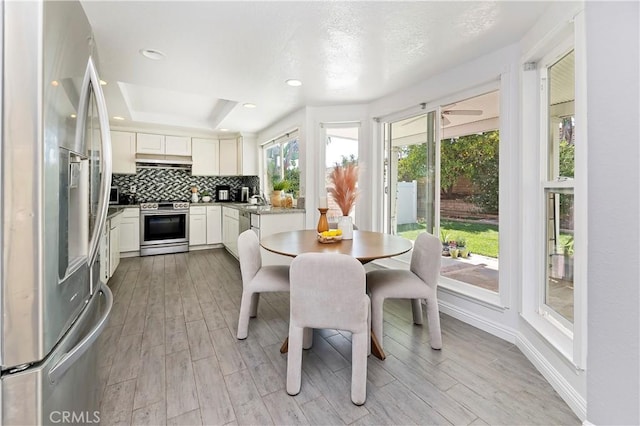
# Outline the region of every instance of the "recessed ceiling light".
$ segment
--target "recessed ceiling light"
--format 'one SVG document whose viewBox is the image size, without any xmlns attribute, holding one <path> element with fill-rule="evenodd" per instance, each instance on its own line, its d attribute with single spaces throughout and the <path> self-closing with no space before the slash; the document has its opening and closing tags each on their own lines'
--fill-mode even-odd
<svg viewBox="0 0 640 426">
<path fill-rule="evenodd" d="M 107 82 L 101 79 L 100 81 L 100 85 L 104 86 L 108 84 Z"/>
<path fill-rule="evenodd" d="M 71 118 L 75 118 L 78 116 L 75 114 L 71 114 L 70 116 Z"/>
<path fill-rule="evenodd" d="M 244 102 L 243 107 L 251 109 L 254 108 L 256 108 L 256 105 L 252 103 L 245 103 Z"/>
<path fill-rule="evenodd" d="M 218 129 L 222 132 L 227 132 L 230 130 L 226 128 L 220 128 L 222 129 Z"/>
<path fill-rule="evenodd" d="M 112 119 L 115 120 L 121 121 L 125 120 L 125 118 L 120 116 L 113 116 Z"/>
<path fill-rule="evenodd" d="M 55 80 L 54 79 L 51 83 L 52 86 L 57 87 L 59 84 L 59 82 Z"/>
<path fill-rule="evenodd" d="M 286 84 L 293 87 L 298 87 L 302 85 L 302 83 L 300 80 L 294 79 L 288 79 L 287 81 L 286 79 Z"/>
<path fill-rule="evenodd" d="M 149 59 L 155 60 L 159 60 L 164 59 L 166 55 L 162 52 L 154 49 L 142 49 L 138 52 L 144 56 Z"/>
</svg>

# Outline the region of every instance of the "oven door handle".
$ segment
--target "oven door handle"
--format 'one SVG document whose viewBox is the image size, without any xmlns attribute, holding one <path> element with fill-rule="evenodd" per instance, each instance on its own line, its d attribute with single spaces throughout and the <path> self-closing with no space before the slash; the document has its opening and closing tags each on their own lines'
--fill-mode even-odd
<svg viewBox="0 0 640 426">
<path fill-rule="evenodd" d="M 169 215 L 189 215 L 188 210 L 155 210 L 153 211 L 142 211 L 141 213 L 141 217 L 144 216 L 148 216 Z"/>
</svg>

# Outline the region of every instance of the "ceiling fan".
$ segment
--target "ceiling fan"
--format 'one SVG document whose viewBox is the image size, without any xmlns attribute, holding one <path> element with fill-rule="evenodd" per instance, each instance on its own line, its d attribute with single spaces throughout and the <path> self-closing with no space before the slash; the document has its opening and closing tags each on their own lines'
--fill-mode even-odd
<svg viewBox="0 0 640 426">
<path fill-rule="evenodd" d="M 483 111 L 481 110 L 448 110 L 444 109 L 441 114 L 441 117 L 445 126 L 451 123 L 447 116 L 452 115 L 476 116 L 482 115 Z"/>
<path fill-rule="evenodd" d="M 446 116 L 452 115 L 456 115 L 477 116 L 482 115 L 483 111 L 481 110 L 461 110 L 443 109 L 441 113 L 441 117 L 443 121 L 444 126 L 448 125 L 452 122 Z M 403 123 L 402 126 L 408 125 L 425 117 L 425 115 L 421 115 Z M 446 105 L 449 109 L 457 104 Z"/>
</svg>

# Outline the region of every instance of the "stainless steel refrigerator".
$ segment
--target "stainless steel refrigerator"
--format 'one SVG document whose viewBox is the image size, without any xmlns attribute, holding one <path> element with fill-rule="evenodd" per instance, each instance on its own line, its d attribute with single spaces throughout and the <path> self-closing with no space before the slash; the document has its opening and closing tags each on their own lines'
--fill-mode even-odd
<svg viewBox="0 0 640 426">
<path fill-rule="evenodd" d="M 99 401 L 103 387 L 98 378 L 99 352 L 96 342 L 107 323 L 113 302 L 110 290 L 100 279 L 98 254 L 101 232 L 105 225 L 111 176 L 111 151 L 107 112 L 96 67 L 97 62 L 91 28 L 79 2 L 0 1 L 2 74 L 1 97 L 0 193 L 2 202 L 0 284 L 0 424 L 53 424 L 66 423 L 87 424 L 99 422 Z"/>
</svg>

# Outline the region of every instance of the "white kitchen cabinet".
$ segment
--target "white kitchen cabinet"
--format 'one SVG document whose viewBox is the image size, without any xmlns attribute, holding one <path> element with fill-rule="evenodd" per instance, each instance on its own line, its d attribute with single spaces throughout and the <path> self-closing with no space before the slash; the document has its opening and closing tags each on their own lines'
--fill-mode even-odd
<svg viewBox="0 0 640 426">
<path fill-rule="evenodd" d="M 237 139 L 238 153 L 238 163 L 239 165 L 238 174 L 249 176 L 254 176 L 258 175 L 258 148 L 256 136 L 251 134 L 244 134 Z"/>
<path fill-rule="evenodd" d="M 120 253 L 140 251 L 140 211 L 138 207 L 132 208 L 125 208 L 121 216 L 119 242 Z"/>
<path fill-rule="evenodd" d="M 117 174 L 136 174 L 136 169 L 135 155 L 136 153 L 136 137 L 135 133 L 118 131 L 111 131 L 112 153 L 112 173 Z"/>
<path fill-rule="evenodd" d="M 190 207 L 189 224 L 189 246 L 205 245 L 207 242 L 207 212 L 205 206 L 200 206 L 194 207 Z"/>
<path fill-rule="evenodd" d="M 109 241 L 109 277 L 113 276 L 114 273 L 120 261 L 120 235 L 121 213 L 111 218 L 110 222 Z"/>
<path fill-rule="evenodd" d="M 137 153 L 144 154 L 148 154 L 165 155 L 165 137 L 164 135 L 137 133 L 136 149 Z"/>
<path fill-rule="evenodd" d="M 155 134 L 137 133 L 136 152 L 140 154 L 165 155 L 180 156 L 191 156 L 192 154 L 191 140 L 189 137 L 177 136 L 168 136 Z"/>
<path fill-rule="evenodd" d="M 236 139 L 219 140 L 219 164 L 220 162 L 219 170 L 219 174 L 224 176 L 227 175 L 239 175 L 238 166 L 238 145 Z"/>
<path fill-rule="evenodd" d="M 218 140 L 210 139 L 192 138 L 192 176 L 214 176 L 219 174 L 219 152 L 220 146 Z"/>
<path fill-rule="evenodd" d="M 281 232 L 290 231 L 301 230 L 305 229 L 305 224 L 304 213 L 266 214 L 259 215 L 259 220 L 252 218 L 252 227 L 258 234 L 261 239 L 273 234 Z M 270 252 L 264 249 L 261 249 L 263 265 L 287 265 L 291 263 L 292 258 Z"/>
<path fill-rule="evenodd" d="M 222 235 L 222 210 L 221 206 L 206 206 L 206 225 L 207 229 L 206 236 L 206 244 L 219 244 L 223 242 Z"/>
<path fill-rule="evenodd" d="M 108 282 L 110 275 L 109 261 L 110 253 L 109 246 L 110 242 L 109 238 L 110 232 L 110 220 L 111 219 L 107 220 L 101 236 L 100 250 L 99 254 L 100 262 L 100 278 L 101 282 L 106 284 Z"/>
<path fill-rule="evenodd" d="M 223 225 L 222 236 L 224 245 L 231 254 L 238 258 L 238 250 L 237 241 L 239 233 L 239 211 L 235 209 L 227 207 L 223 207 L 222 210 L 223 217 L 222 221 Z"/>
<path fill-rule="evenodd" d="M 191 140 L 189 137 L 177 136 L 165 136 L 165 155 L 192 156 L 192 149 Z"/>
</svg>

